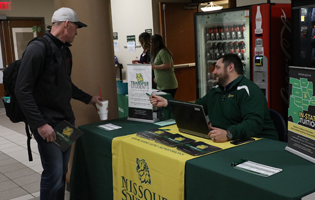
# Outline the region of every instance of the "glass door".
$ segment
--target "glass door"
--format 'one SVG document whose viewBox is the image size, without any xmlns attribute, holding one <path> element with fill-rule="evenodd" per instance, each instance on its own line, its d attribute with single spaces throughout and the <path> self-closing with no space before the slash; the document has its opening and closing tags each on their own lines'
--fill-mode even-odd
<svg viewBox="0 0 315 200">
<path fill-rule="evenodd" d="M 250 79 L 250 9 L 241 10 L 227 11 L 220 11 L 215 13 L 211 12 L 205 13 L 195 13 L 195 26 L 196 48 L 197 83 L 198 98 L 204 96 L 215 83 L 215 78 L 212 73 L 215 65 L 219 57 L 227 53 L 233 53 L 238 55 L 242 61 L 244 66 L 244 75 Z"/>
<path fill-rule="evenodd" d="M 292 30 L 293 34 L 292 43 L 293 43 L 293 47 L 292 66 L 310 67 L 315 67 L 315 4 L 314 7 L 304 7 L 292 8 L 292 21 L 293 26 Z"/>
</svg>

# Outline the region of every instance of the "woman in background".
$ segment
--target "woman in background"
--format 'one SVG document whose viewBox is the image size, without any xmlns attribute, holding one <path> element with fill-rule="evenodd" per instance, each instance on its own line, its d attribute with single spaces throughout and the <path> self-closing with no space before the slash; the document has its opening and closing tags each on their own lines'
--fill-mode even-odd
<svg viewBox="0 0 315 200">
<path fill-rule="evenodd" d="M 151 62 L 150 57 L 150 45 L 151 35 L 149 33 L 145 32 L 144 32 L 139 35 L 139 41 L 143 49 L 143 51 L 141 55 L 140 54 L 140 58 L 139 63 L 145 64 L 149 64 Z"/>
<path fill-rule="evenodd" d="M 144 32 L 139 35 L 139 41 L 143 49 L 143 51 L 141 55 L 140 56 L 140 60 L 138 61 L 134 61 L 133 63 L 145 64 L 149 64 L 151 62 L 150 55 L 150 49 L 151 35 L 149 34 L 150 33 Z M 152 70 L 152 88 L 155 89 L 156 89 L 156 84 L 154 80 L 154 73 Z"/>
<path fill-rule="evenodd" d="M 157 84 L 157 89 L 158 89 L 171 94 L 173 98 L 174 98 L 178 85 L 178 84 L 174 71 L 173 57 L 171 53 L 165 46 L 162 39 L 161 35 L 156 34 L 151 37 L 152 44 L 151 42 L 151 62 L 152 68 L 154 71 L 155 76 L 155 80 Z"/>
</svg>

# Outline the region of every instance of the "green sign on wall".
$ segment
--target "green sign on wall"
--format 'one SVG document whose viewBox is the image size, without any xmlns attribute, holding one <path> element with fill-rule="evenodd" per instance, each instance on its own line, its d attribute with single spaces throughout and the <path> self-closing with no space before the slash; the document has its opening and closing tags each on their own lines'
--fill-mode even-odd
<svg viewBox="0 0 315 200">
<path fill-rule="evenodd" d="M 145 29 L 145 32 L 149 33 L 152 37 L 152 29 Z"/>
<path fill-rule="evenodd" d="M 118 32 L 113 32 L 113 40 L 118 40 Z"/>
<path fill-rule="evenodd" d="M 136 42 L 136 40 L 135 35 L 128 35 L 127 38 L 127 42 L 132 42 L 132 41 Z"/>
</svg>

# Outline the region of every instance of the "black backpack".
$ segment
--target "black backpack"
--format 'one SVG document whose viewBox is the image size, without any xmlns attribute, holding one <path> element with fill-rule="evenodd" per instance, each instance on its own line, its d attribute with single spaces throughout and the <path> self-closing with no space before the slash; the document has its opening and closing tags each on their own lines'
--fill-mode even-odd
<svg viewBox="0 0 315 200">
<path fill-rule="evenodd" d="M 30 130 L 29 125 L 17 101 L 15 93 L 14 93 L 16 81 L 23 56 L 22 55 L 22 59 L 17 60 L 9 64 L 9 66 L 4 69 L 3 74 L 3 82 L 5 93 L 5 97 L 2 98 L 6 112 L 7 117 L 14 123 L 23 122 L 25 123 L 25 129 L 27 136 L 27 145 L 28 151 L 29 161 L 33 161 L 30 144 L 30 141 L 32 137 Z M 45 58 L 45 64 L 48 59 L 46 58 L 51 58 L 52 56 L 52 52 L 51 47 L 48 40 L 46 38 L 42 37 L 36 37 L 29 42 L 28 45 L 32 42 L 36 40 L 41 41 L 45 46 L 46 55 Z"/>
</svg>

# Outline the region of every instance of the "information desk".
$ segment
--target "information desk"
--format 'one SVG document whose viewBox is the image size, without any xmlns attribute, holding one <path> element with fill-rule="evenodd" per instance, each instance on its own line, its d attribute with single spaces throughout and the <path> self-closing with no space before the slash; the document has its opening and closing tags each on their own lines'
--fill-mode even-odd
<svg viewBox="0 0 315 200">
<path fill-rule="evenodd" d="M 244 200 L 248 199 L 269 200 L 299 199 L 311 193 L 315 192 L 315 165 L 310 162 L 292 154 L 284 150 L 286 143 L 265 139 L 261 140 L 190 160 L 186 162 L 185 181 L 185 199 L 189 200 L 212 199 L 220 199 L 224 200 L 233 199 L 239 199 Z M 113 138 L 142 131 L 160 127 L 154 124 L 131 121 L 124 118 L 81 126 L 78 128 L 85 133 L 76 142 L 71 175 L 71 195 L 70 199 L 74 200 L 81 199 L 91 199 L 95 200 L 112 199 L 113 195 L 112 162 L 111 145 Z M 238 170 L 230 166 L 231 163 L 241 158 L 273 167 L 281 168 L 283 171 L 270 177 L 266 178 Z M 104 131 L 96 126 L 106 123 L 112 123 L 124 128 L 109 132 Z"/>
</svg>

